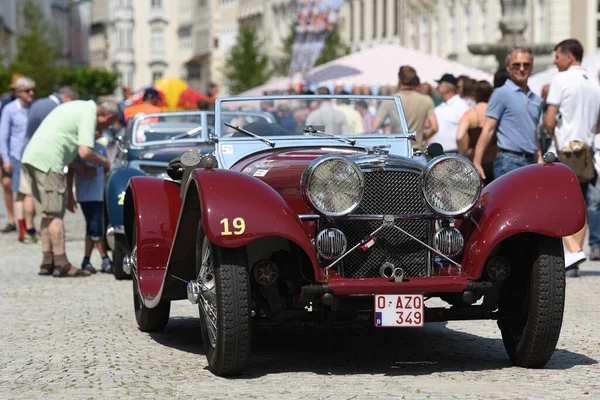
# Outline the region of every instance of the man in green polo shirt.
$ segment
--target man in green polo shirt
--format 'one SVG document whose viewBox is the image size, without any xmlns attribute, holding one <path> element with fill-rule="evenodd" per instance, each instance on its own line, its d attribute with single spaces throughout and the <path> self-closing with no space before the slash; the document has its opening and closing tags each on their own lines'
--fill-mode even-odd
<svg viewBox="0 0 600 400">
<path fill-rule="evenodd" d="M 90 276 L 89 272 L 77 268 L 71 265 L 66 257 L 64 235 L 64 216 L 66 208 L 66 184 L 64 170 L 78 155 L 84 160 L 110 169 L 110 162 L 107 158 L 93 152 L 95 129 L 104 130 L 117 121 L 119 113 L 118 105 L 113 102 L 105 102 L 99 105 L 92 101 L 76 100 L 59 105 L 44 119 L 25 149 L 22 159 L 21 181 L 19 191 L 24 194 L 33 196 L 36 210 L 42 217 L 41 230 L 43 257 L 39 275 L 67 276 L 71 277 Z"/>
</svg>

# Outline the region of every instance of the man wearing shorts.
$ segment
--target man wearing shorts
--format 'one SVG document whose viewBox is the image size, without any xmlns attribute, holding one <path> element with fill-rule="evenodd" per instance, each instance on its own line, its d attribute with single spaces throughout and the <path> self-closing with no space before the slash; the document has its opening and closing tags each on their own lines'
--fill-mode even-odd
<svg viewBox="0 0 600 400">
<path fill-rule="evenodd" d="M 102 130 L 107 128 L 117 120 L 119 112 L 116 102 L 105 102 L 99 105 L 92 101 L 77 100 L 59 105 L 45 118 L 25 149 L 22 160 L 21 181 L 18 192 L 33 196 L 36 210 L 41 216 L 42 260 L 39 275 L 66 276 L 70 277 L 89 276 L 90 272 L 75 267 L 68 261 L 65 250 L 64 229 L 64 219 L 67 197 L 64 170 L 78 155 L 84 160 L 101 166 L 106 169 L 110 169 L 110 160 L 94 152 L 95 134 L 96 129 Z"/>
</svg>

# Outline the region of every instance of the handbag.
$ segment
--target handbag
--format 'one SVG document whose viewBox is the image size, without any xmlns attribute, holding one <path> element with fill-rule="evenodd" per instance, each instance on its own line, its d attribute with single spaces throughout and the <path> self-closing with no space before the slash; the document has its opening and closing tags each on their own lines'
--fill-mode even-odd
<svg viewBox="0 0 600 400">
<path fill-rule="evenodd" d="M 576 175 L 580 183 L 587 183 L 592 181 L 595 177 L 596 173 L 593 162 L 593 152 L 592 148 L 583 142 L 573 140 L 569 142 L 569 147 L 559 150 L 555 139 L 555 145 L 557 150 L 558 160 L 569 167 Z"/>
</svg>

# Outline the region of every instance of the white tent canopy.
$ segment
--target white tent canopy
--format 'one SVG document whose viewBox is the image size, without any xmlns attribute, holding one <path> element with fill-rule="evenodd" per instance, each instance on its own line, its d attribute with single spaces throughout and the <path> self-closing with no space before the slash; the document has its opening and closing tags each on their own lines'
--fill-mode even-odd
<svg viewBox="0 0 600 400">
<path fill-rule="evenodd" d="M 481 70 L 412 49 L 405 48 L 397 45 L 386 44 L 359 51 L 318 66 L 312 69 L 305 77 L 306 81 L 313 86 L 358 85 L 364 85 L 377 87 L 387 85 L 395 86 L 398 82 L 398 70 L 401 65 L 410 65 L 416 70 L 421 82 L 433 82 L 447 72 L 456 76 L 466 75 L 474 79 L 492 81 L 493 75 Z M 266 84 L 242 93 L 242 95 L 252 95 L 261 94 L 266 90 L 287 90 L 293 81 L 289 78 L 274 78 Z"/>
<path fill-rule="evenodd" d="M 556 66 L 537 73 L 530 76 L 528 83 L 529 88 L 536 94 L 541 95 L 541 91 L 544 85 L 549 84 L 554 76 L 559 72 Z M 582 66 L 588 70 L 590 78 L 591 79 L 599 83 L 600 63 L 600 54 L 597 54 L 589 56 L 584 56 L 582 62 Z"/>
</svg>

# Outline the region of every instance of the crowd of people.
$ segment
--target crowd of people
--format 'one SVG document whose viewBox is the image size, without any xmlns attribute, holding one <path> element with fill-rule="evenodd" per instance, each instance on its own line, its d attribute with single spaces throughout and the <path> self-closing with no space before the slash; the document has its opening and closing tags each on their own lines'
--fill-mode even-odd
<svg viewBox="0 0 600 400">
<path fill-rule="evenodd" d="M 600 185 L 596 185 L 597 174 L 584 174 L 576 167 L 578 159 L 589 160 L 590 169 L 594 159 L 595 167 L 600 172 L 600 152 L 594 152 L 597 131 L 600 112 L 600 87 L 581 65 L 584 49 L 577 39 L 568 39 L 556 44 L 554 63 L 560 71 L 539 97 L 528 88 L 528 81 L 533 69 L 533 51 L 527 47 L 513 47 L 507 55 L 504 68 L 500 68 L 494 76 L 494 82 L 477 81 L 467 76 L 456 77 L 446 73 L 438 79 L 436 91 L 441 101 L 436 105 L 433 87 L 427 83 L 421 83 L 416 70 L 408 65 L 401 66 L 398 75 L 398 91 L 392 94 L 401 99 L 409 130 L 418 134 L 413 146 L 416 159 L 425 164 L 427 159 L 423 151 L 428 144 L 435 142 L 443 146 L 445 153 L 456 153 L 471 159 L 486 184 L 518 168 L 535 163 L 544 163 L 542 156 L 548 149 L 558 155 L 559 161 L 567 163 L 577 175 L 588 207 L 590 259 L 600 261 Z M 335 103 L 320 101 L 315 111 L 306 106 L 295 110 L 279 110 L 281 117 L 309 112 L 305 124 L 322 121 L 330 133 L 366 133 L 379 132 L 387 124 L 383 132 L 402 132 L 399 122 L 390 117 L 391 111 L 384 105 L 375 110 L 363 101 Z M 579 277 L 579 264 L 588 258 L 582 248 L 588 224 L 579 233 L 564 238 L 566 274 L 570 277 Z M 317 94 L 329 94 L 329 88 L 317 88 Z M 350 124 L 360 124 L 361 119 L 363 124 L 361 129 L 349 129 Z M 339 86 L 334 93 L 348 94 Z"/>
<path fill-rule="evenodd" d="M 97 271 L 90 263 L 91 250 L 96 246 L 102 258 L 101 272 L 111 272 L 111 267 L 103 232 L 103 198 L 104 178 L 111 166 L 104 147 L 96 143 L 101 131 L 120 119 L 122 124 L 138 113 L 159 112 L 157 91 L 150 89 L 145 92 L 143 102 L 121 112 L 116 103 L 78 100 L 77 92 L 66 86 L 46 98 L 35 100 L 35 82 L 27 77 L 15 75 L 11 85 L 12 97 L 3 101 L 0 116 L 0 150 L 4 196 L 8 219 L 2 233 L 18 232 L 18 241 L 25 243 L 43 242 L 40 274 L 58 276 L 88 276 Z M 595 168 L 600 171 L 600 152 L 595 152 L 600 124 L 600 87 L 581 65 L 584 49 L 576 39 L 566 39 L 555 46 L 555 62 L 559 72 L 544 89 L 541 97 L 531 91 L 527 83 L 533 69 L 533 52 L 528 47 L 514 47 L 507 54 L 505 66 L 496 72 L 493 83 L 445 73 L 436 83 L 440 101 L 436 103 L 432 85 L 420 82 L 417 71 L 409 65 L 400 66 L 398 77 L 398 91 L 392 94 L 400 98 L 409 130 L 418 134 L 414 143 L 415 159 L 425 164 L 427 145 L 434 142 L 442 145 L 446 153 L 457 153 L 471 159 L 486 184 L 520 167 L 543 162 L 542 155 L 548 149 L 556 153 L 561 161 L 574 168 L 567 160 L 593 159 Z M 339 99 L 333 102 L 314 99 L 292 109 L 283 102 L 276 109 L 270 104 L 263 105 L 287 131 L 296 132 L 298 127 L 309 125 L 323 126 L 325 131 L 337 134 L 400 133 L 402 129 L 396 111 L 388 109 L 393 103 L 377 107 L 361 99 Z M 590 259 L 600 261 L 600 185 L 596 184 L 598 174 L 589 175 L 575 169 L 588 207 Z M 65 253 L 63 218 L 66 210 L 74 212 L 78 201 L 86 220 L 85 256 L 79 269 L 71 265 Z M 579 277 L 579 264 L 587 259 L 583 246 L 588 224 L 577 234 L 564 238 L 566 274 L 571 277 Z M 35 212 L 42 216 L 39 232 L 34 225 Z M 316 94 L 330 94 L 329 88 L 320 87 Z M 335 93 L 348 94 L 336 88 Z"/>
<path fill-rule="evenodd" d="M 96 272 L 89 260 L 93 246 L 97 245 L 103 260 L 102 272 L 111 272 L 111 263 L 106 251 L 102 222 L 103 214 L 104 175 L 110 168 L 110 162 L 102 148 L 95 144 L 101 131 L 116 122 L 119 116 L 119 108 L 115 102 L 107 101 L 97 105 L 94 101 L 79 100 L 78 92 L 69 87 L 64 87 L 47 97 L 35 100 L 35 82 L 30 78 L 14 74 L 11 86 L 11 96 L 3 101 L 0 113 L 0 150 L 4 196 L 8 220 L 1 232 L 5 234 L 17 232 L 17 240 L 25 244 L 41 242 L 42 256 L 39 274 L 57 277 L 84 277 Z M 86 240 L 85 255 L 80 268 L 73 266 L 66 255 L 64 223 L 63 218 L 67 209 L 75 211 L 73 187 L 74 174 L 77 197 L 86 221 Z M 34 217 L 37 213 L 41 218 L 39 232 L 34 225 Z"/>
</svg>

